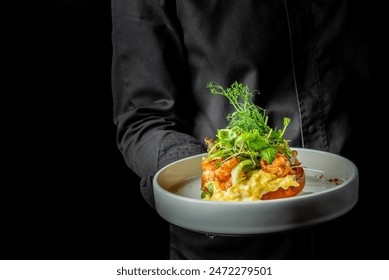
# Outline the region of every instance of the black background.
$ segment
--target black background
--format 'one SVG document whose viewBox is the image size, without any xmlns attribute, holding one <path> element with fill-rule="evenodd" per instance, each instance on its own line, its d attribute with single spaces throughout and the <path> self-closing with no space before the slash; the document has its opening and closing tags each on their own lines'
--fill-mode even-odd
<svg viewBox="0 0 389 280">
<path fill-rule="evenodd" d="M 64 0 L 56 2 L 35 24 L 26 21 L 14 36 L 24 38 L 19 41 L 7 39 L 7 46 L 18 49 L 7 72 L 15 75 L 4 82 L 10 86 L 4 98 L 3 109 L 13 109 L 7 115 L 7 132 L 2 138 L 8 142 L 3 146 L 6 165 L 4 169 L 1 200 L 1 259 L 164 259 L 167 253 L 168 229 L 167 224 L 142 198 L 139 189 L 139 180 L 127 167 L 116 146 L 112 110 L 112 98 L 110 78 L 111 56 L 111 19 L 110 0 Z M 385 103 L 377 100 L 388 92 L 380 87 L 387 78 L 382 69 L 386 70 L 381 51 L 381 32 L 371 32 L 371 91 L 364 96 L 358 96 L 345 106 L 360 106 L 361 140 L 361 157 L 357 163 L 360 173 L 360 198 L 357 206 L 345 215 L 331 222 L 315 227 L 315 259 L 388 259 L 388 253 L 387 200 L 389 184 L 379 179 L 387 176 L 385 165 L 387 161 Z M 376 21 L 367 27 L 376 30 Z"/>
<path fill-rule="evenodd" d="M 14 29 L 12 40 L 5 40 L 12 52 L 10 68 L 15 75 L 5 82 L 12 86 L 3 95 L 10 99 L 2 103 L 4 108 L 8 107 L 6 140 L 9 146 L 3 146 L 7 155 L 7 168 L 4 173 L 0 209 L 2 214 L 0 223 L 1 233 L 0 259 L 162 259 L 166 257 L 168 229 L 167 225 L 143 199 L 139 190 L 139 180 L 126 165 L 116 145 L 116 132 L 113 120 L 110 70 L 111 64 L 111 20 L 110 0 L 64 0 L 54 2 L 53 6 L 43 8 L 35 6 L 25 11 L 10 23 L 23 20 L 23 24 Z"/>
</svg>

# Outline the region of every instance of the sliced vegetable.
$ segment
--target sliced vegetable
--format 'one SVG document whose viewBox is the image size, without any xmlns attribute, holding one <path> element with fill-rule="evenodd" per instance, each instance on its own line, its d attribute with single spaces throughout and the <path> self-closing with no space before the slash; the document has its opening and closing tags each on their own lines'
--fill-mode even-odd
<svg viewBox="0 0 389 280">
<path fill-rule="evenodd" d="M 251 160 L 245 160 L 241 162 L 236 166 L 232 169 L 231 174 L 231 180 L 233 185 L 237 184 L 238 182 L 239 184 L 242 179 L 241 177 L 240 179 L 240 174 L 242 170 L 245 166 L 249 166 L 254 164 L 253 163 Z"/>
</svg>

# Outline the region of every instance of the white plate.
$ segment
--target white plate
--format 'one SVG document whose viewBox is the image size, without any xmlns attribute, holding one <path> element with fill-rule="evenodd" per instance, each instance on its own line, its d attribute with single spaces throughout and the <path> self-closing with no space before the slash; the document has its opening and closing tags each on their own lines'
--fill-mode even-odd
<svg viewBox="0 0 389 280">
<path fill-rule="evenodd" d="M 229 202 L 209 201 L 201 200 L 200 184 L 202 171 L 200 163 L 204 154 L 194 156 L 183 159 L 166 166 L 157 172 L 153 180 L 153 187 L 156 209 L 161 217 L 171 223 L 190 230 L 212 234 L 225 235 L 252 235 L 290 230 L 322 223 L 336 218 L 344 214 L 354 207 L 358 199 L 358 170 L 354 163 L 347 159 L 336 154 L 310 149 L 292 148 L 298 151 L 298 158 L 305 170 L 306 178 L 306 184 L 302 193 L 295 197 L 263 201 Z M 333 179 L 341 181 L 336 184 Z"/>
</svg>

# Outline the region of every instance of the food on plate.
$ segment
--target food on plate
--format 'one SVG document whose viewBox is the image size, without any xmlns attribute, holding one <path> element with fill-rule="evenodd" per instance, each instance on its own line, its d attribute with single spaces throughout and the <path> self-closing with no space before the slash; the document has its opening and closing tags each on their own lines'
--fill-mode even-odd
<svg viewBox="0 0 389 280">
<path fill-rule="evenodd" d="M 236 110 L 227 116 L 228 124 L 225 128 L 217 130 L 216 139 L 206 138 L 205 143 L 208 149 L 207 156 L 202 158 L 201 198 L 205 200 L 226 201 L 248 201 L 278 199 L 295 196 L 302 192 L 305 185 L 305 172 L 298 159 L 298 152 L 290 148 L 288 142 L 283 136 L 291 120 L 285 116 L 283 123 L 283 129 L 272 128 L 267 125 L 268 119 L 266 111 L 252 102 L 253 95 L 259 91 L 250 91 L 248 87 L 235 81 L 230 87 L 225 89 L 217 83 L 206 84 L 212 94 L 221 95 L 227 98 Z"/>
</svg>

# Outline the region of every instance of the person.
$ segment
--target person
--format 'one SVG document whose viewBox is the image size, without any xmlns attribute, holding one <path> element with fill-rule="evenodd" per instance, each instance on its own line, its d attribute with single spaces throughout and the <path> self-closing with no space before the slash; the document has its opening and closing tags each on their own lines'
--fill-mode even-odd
<svg viewBox="0 0 389 280">
<path fill-rule="evenodd" d="M 166 165 L 183 158 L 206 152 L 205 137 L 215 137 L 217 129 L 224 128 L 227 123 L 226 116 L 232 109 L 227 99 L 210 94 L 206 86 L 211 81 L 227 87 L 236 81 L 260 92 L 255 98 L 255 103 L 266 110 L 271 127 L 280 127 L 285 116 L 290 117 L 291 121 L 285 135 L 291 146 L 315 149 L 336 153 L 352 159 L 355 151 L 356 124 L 353 120 L 357 109 L 344 104 L 366 88 L 367 80 L 366 68 L 367 64 L 366 53 L 368 46 L 355 1 L 342 0 L 318 2 L 313 1 L 203 0 L 130 0 L 112 0 L 112 83 L 114 114 L 114 122 L 117 127 L 117 144 L 129 168 L 141 178 L 141 192 L 146 201 L 153 207 L 152 179 L 156 172 Z M 171 224 L 168 259 L 313 259 L 311 228 L 287 232 L 245 237 L 210 235 L 191 231 Z"/>
</svg>

